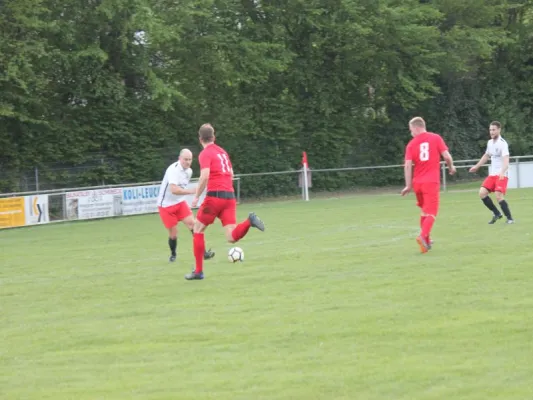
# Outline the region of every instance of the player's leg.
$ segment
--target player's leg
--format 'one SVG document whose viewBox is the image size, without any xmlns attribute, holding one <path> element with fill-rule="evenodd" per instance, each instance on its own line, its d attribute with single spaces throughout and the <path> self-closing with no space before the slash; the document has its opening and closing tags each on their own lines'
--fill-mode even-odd
<svg viewBox="0 0 533 400">
<path fill-rule="evenodd" d="M 169 260 L 170 262 L 174 262 L 176 258 L 177 236 L 177 225 L 178 221 L 175 216 L 171 209 L 172 207 L 158 207 L 159 214 L 164 226 L 168 231 L 168 243 L 171 253 Z"/>
<path fill-rule="evenodd" d="M 504 197 L 506 192 L 508 180 L 507 176 L 503 179 L 498 179 L 495 189 L 495 195 L 500 207 L 507 219 L 507 224 L 513 224 L 514 222 L 510 210 L 509 206 L 507 202 Z"/>
<path fill-rule="evenodd" d="M 204 233 L 208 225 L 212 223 L 212 221 L 206 220 L 204 215 L 202 220 L 210 223 L 203 223 L 197 219 L 194 223 L 193 230 L 193 252 L 195 259 L 195 267 L 193 271 L 185 276 L 185 279 L 190 280 L 200 280 L 204 278 L 203 269 L 203 264 L 205 252 L 205 240 Z"/>
<path fill-rule="evenodd" d="M 495 192 L 496 198 L 504 215 L 506 216 L 508 225 L 509 224 L 513 224 L 514 222 L 509 206 L 507 202 L 504 197 L 504 193 L 497 191 Z M 500 217 L 501 219 L 501 214 Z"/>
<path fill-rule="evenodd" d="M 193 240 L 194 238 L 194 228 L 195 220 L 192 214 L 190 214 L 181 221 L 187 226 L 193 236 Z M 215 251 L 214 253 L 211 249 L 204 251 L 204 260 L 208 260 L 214 257 L 215 255 Z"/>
<path fill-rule="evenodd" d="M 422 213 L 425 215 L 422 223 L 421 233 L 416 242 L 419 244 L 421 252 L 426 253 L 431 247 L 430 237 L 432 228 L 435 222 L 438 212 L 440 196 L 440 189 L 438 183 L 426 183 L 421 189 L 423 199 L 422 204 Z"/>
<path fill-rule="evenodd" d="M 244 232 L 243 236 L 246 234 L 250 227 L 250 223 L 242 223 L 238 225 L 236 223 L 236 200 L 226 199 L 228 200 L 219 200 L 223 205 L 220 214 L 218 216 L 224 228 L 226 240 L 231 243 L 235 243 L 236 241 L 233 237 L 235 230 L 239 227 L 238 231 Z"/>
<path fill-rule="evenodd" d="M 192 212 L 190 208 L 186 202 L 181 202 L 171 207 L 171 212 L 176 222 L 176 224 L 188 217 L 192 217 Z M 176 229 L 176 235 L 173 241 L 173 258 L 176 258 L 178 239 L 177 241 L 177 226 Z"/>
<path fill-rule="evenodd" d="M 421 210 L 420 217 L 420 229 L 422 230 L 423 225 L 427 215 L 422 211 Z"/>
<path fill-rule="evenodd" d="M 254 213 L 250 213 L 247 219 L 237 225 L 236 222 L 236 201 L 232 199 L 230 200 L 224 200 L 224 205 L 221 210 L 219 217 L 225 230 L 226 239 L 231 243 L 235 243 L 242 239 L 249 231 L 250 227 L 254 227 L 264 232 L 265 228 L 263 221 Z"/>
<path fill-rule="evenodd" d="M 435 221 L 438 210 L 440 192 L 439 183 L 424 183 L 416 185 L 414 188 L 417 200 L 417 206 L 421 208 L 420 224 L 421 228 L 420 234 L 416 239 L 422 253 L 426 253 L 431 247 L 432 242 L 430 238 L 432 228 Z"/>
<path fill-rule="evenodd" d="M 420 235 L 422 235 L 422 232 L 425 221 L 427 217 L 427 214 L 423 211 L 421 206 L 418 206 L 421 208 L 420 217 Z M 427 239 L 428 244 L 429 243 L 431 242 L 429 236 Z M 424 201 L 420 201 L 416 203 L 418 204 L 422 204 L 423 202 Z"/>
<path fill-rule="evenodd" d="M 169 233 L 169 237 L 168 242 L 171 253 L 171 255 L 168 260 L 173 263 L 176 259 L 177 253 L 176 254 L 177 246 L 177 227 L 175 226 L 169 229 L 168 228 Z"/>
<path fill-rule="evenodd" d="M 422 235 L 423 227 L 427 217 L 429 216 L 421 210 L 420 219 L 420 235 Z M 426 239 L 427 245 L 428 243 L 428 248 L 431 249 L 432 244 L 433 246 L 434 241 L 432 240 L 430 235 L 428 235 Z"/>
<path fill-rule="evenodd" d="M 203 201 L 198 211 L 196 220 L 193 227 L 193 251 L 195 259 L 195 269 L 189 274 L 185 275 L 185 279 L 190 280 L 200 280 L 204 278 L 203 269 L 203 263 L 205 251 L 205 242 L 204 233 L 208 225 L 212 224 L 218 214 L 217 206 L 215 201 L 216 199 L 208 196 Z"/>
<path fill-rule="evenodd" d="M 494 191 L 496 182 L 497 176 L 488 176 L 484 181 L 481 186 L 479 191 L 479 195 L 481 200 L 486 207 L 493 213 L 493 217 L 489 223 L 490 224 L 494 224 L 498 220 L 502 218 L 502 216 L 500 212 L 493 202 L 489 194 L 489 193 Z"/>
<path fill-rule="evenodd" d="M 424 211 L 424 196 L 423 189 L 421 184 L 416 184 L 413 186 L 413 190 L 416 197 L 416 202 L 417 200 L 416 206 L 421 209 L 420 218 L 420 233 L 416 240 L 418 244 L 419 243 L 421 250 L 424 249 L 427 251 L 428 246 L 423 247 L 421 243 L 426 243 L 426 239 L 420 240 L 422 237 L 423 226 L 425 221 L 427 217 L 426 213 Z"/>
<path fill-rule="evenodd" d="M 235 243 L 245 237 L 251 227 L 257 228 L 261 231 L 265 230 L 264 222 L 254 213 L 252 211 L 246 219 L 237 225 L 235 224 L 226 224 L 222 218 L 221 219 L 226 231 L 226 237 L 229 243 Z"/>
</svg>

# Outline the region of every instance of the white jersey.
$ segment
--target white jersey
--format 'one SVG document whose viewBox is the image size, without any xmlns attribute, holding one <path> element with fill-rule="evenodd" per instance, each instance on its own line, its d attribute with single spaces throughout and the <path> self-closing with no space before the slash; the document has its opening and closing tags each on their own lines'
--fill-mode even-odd
<svg viewBox="0 0 533 400">
<path fill-rule="evenodd" d="M 170 185 L 173 184 L 185 189 L 189 183 L 192 176 L 192 168 L 184 169 L 178 161 L 168 167 L 160 186 L 157 203 L 159 207 L 168 207 L 177 204 L 186 200 L 187 195 L 176 195 L 171 192 Z"/>
<path fill-rule="evenodd" d="M 489 171 L 489 175 L 499 175 L 502 169 L 503 165 L 503 158 L 510 155 L 508 145 L 506 141 L 500 136 L 495 141 L 491 139 L 487 144 L 486 154 L 490 156 L 491 160 L 491 163 Z M 508 174 L 506 171 L 506 177 Z"/>
</svg>

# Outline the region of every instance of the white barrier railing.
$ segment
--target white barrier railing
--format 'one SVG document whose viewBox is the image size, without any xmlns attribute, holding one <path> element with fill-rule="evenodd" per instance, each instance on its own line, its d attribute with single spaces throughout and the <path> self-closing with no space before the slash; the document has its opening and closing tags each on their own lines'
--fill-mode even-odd
<svg viewBox="0 0 533 400">
<path fill-rule="evenodd" d="M 528 188 L 533 187 L 533 155 L 528 155 L 524 156 L 518 156 L 510 157 L 510 162 L 508 171 L 509 177 L 508 188 L 512 189 L 521 188 Z M 455 161 L 456 168 L 460 169 L 465 168 L 470 168 L 476 164 L 480 159 L 473 159 L 471 160 L 463 160 Z M 443 161 L 442 166 L 442 186 L 445 191 L 447 187 L 447 166 Z M 488 167 L 489 163 L 485 165 Z"/>
<path fill-rule="evenodd" d="M 0 194 L 0 229 L 57 222 L 103 218 L 152 213 L 157 212 L 157 199 L 159 194 L 160 182 L 147 182 L 143 183 L 60 189 L 35 192 L 25 192 Z M 240 179 L 236 177 L 235 181 L 237 202 L 240 202 Z M 187 188 L 191 189 L 197 187 L 197 180 L 192 180 Z M 186 202 L 191 205 L 194 195 L 187 195 Z M 205 192 L 200 198 L 198 206 L 202 203 L 205 196 Z"/>
<path fill-rule="evenodd" d="M 0 194 L 0 229 L 5 228 L 84 219 L 103 218 L 129 215 L 153 213 L 157 212 L 156 200 L 159 193 L 159 181 L 143 183 L 60 189 L 41 191 L 10 193 Z M 236 200 L 240 203 L 241 191 L 241 177 L 247 177 L 292 174 L 300 174 L 301 178 L 302 199 L 307 200 L 311 181 L 307 177 L 311 174 L 333 172 L 341 172 L 399 168 L 403 168 L 403 164 L 392 165 L 322 169 L 309 169 L 304 176 L 304 168 L 298 170 L 242 174 L 235 175 Z M 533 155 L 512 157 L 509 169 L 509 188 L 520 188 L 533 187 Z M 458 169 L 471 168 L 479 159 L 472 160 L 456 160 L 455 164 Z M 442 166 L 442 190 L 448 189 L 447 167 L 443 161 Z M 191 188 L 196 186 L 198 180 L 194 180 L 189 184 Z M 193 196 L 187 200 L 190 205 Z"/>
<path fill-rule="evenodd" d="M 533 155 L 527 155 L 525 156 L 516 156 L 510 157 L 509 174 L 509 178 L 508 189 L 533 187 Z M 340 172 L 359 171 L 383 169 L 395 169 L 399 168 L 403 169 L 404 164 L 391 165 L 356 167 L 335 168 L 325 169 L 309 169 L 313 174 L 317 173 L 332 172 Z M 445 162 L 441 161 L 441 187 L 444 192 L 448 189 L 448 168 Z M 456 160 L 453 161 L 457 169 L 461 169 L 470 168 L 476 164 L 479 160 L 480 159 Z M 302 188 L 302 198 L 306 198 L 304 194 L 310 188 L 304 186 L 308 180 L 306 179 Z M 283 171 L 276 173 L 268 173 L 271 174 L 283 174 L 295 171 Z M 482 168 L 488 168 L 491 162 L 489 162 Z M 250 176 L 253 174 L 248 174 L 243 176 Z M 252 175 L 262 175 L 258 173 Z M 301 175 L 303 170 L 300 170 Z"/>
</svg>

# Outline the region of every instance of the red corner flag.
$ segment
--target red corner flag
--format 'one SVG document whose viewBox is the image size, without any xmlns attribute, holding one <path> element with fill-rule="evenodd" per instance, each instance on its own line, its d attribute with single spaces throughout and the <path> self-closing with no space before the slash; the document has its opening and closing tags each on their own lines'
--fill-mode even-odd
<svg viewBox="0 0 533 400">
<path fill-rule="evenodd" d="M 308 164 L 307 155 L 305 151 L 304 150 L 302 157 L 302 165 L 306 167 L 307 168 L 308 168 Z"/>
</svg>

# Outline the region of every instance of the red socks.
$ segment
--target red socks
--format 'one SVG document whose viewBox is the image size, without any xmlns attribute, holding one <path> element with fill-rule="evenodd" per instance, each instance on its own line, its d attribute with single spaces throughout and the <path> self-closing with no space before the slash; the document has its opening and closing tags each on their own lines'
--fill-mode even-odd
<svg viewBox="0 0 533 400">
<path fill-rule="evenodd" d="M 205 249 L 205 244 L 204 233 L 193 233 L 193 250 L 195 258 L 195 273 L 199 274 L 199 273 L 203 272 L 203 264 Z M 237 241 L 241 239 L 246 235 L 249 230 L 251 226 L 249 219 L 247 219 L 236 226 L 232 233 L 233 240 Z"/>
<path fill-rule="evenodd" d="M 193 233 L 193 242 L 194 254 L 196 262 L 195 273 L 200 274 L 203 270 L 203 262 L 205 250 L 205 242 L 203 233 Z"/>
<path fill-rule="evenodd" d="M 420 227 L 421 231 L 422 232 L 425 220 L 429 217 L 425 215 L 422 216 L 421 214 L 420 219 Z M 427 237 L 423 236 L 421 232 L 421 235 L 428 243 L 430 241 L 429 236 Z"/>
<path fill-rule="evenodd" d="M 244 221 L 236 226 L 232 233 L 233 240 L 236 242 L 243 238 L 247 233 L 249 230 L 251 226 L 249 219 L 247 219 Z"/>
<path fill-rule="evenodd" d="M 435 217 L 433 216 L 427 215 L 429 216 L 423 217 L 420 219 L 424 218 L 423 222 L 422 223 L 422 227 L 421 235 L 425 240 L 429 240 L 431 230 L 435 221 Z"/>
</svg>

